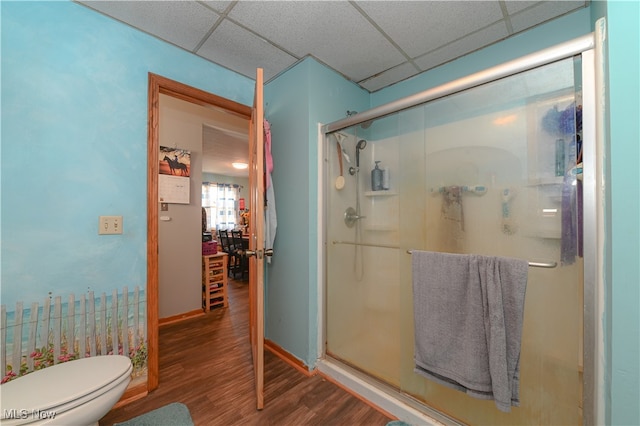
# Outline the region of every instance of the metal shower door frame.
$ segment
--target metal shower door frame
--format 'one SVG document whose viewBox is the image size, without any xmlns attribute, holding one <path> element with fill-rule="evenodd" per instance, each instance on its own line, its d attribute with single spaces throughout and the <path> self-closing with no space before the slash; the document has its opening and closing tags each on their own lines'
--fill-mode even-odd
<svg viewBox="0 0 640 426">
<path fill-rule="evenodd" d="M 583 307 L 584 323 L 583 336 L 584 340 L 583 357 L 584 361 L 583 384 L 583 424 L 601 424 L 604 420 L 604 332 L 602 323 L 599 319 L 603 317 L 604 309 L 603 255 L 604 251 L 604 198 L 603 150 L 604 132 L 603 128 L 604 94 L 604 57 L 603 48 L 606 31 L 604 18 L 596 22 L 595 32 L 487 69 L 453 81 L 371 109 L 319 127 L 323 140 L 330 133 L 396 113 L 434 100 L 557 61 L 578 55 L 582 55 L 582 66 L 584 178 L 583 206 L 584 212 L 584 299 Z M 326 325 L 326 318 L 319 323 Z M 324 286 L 324 279 L 319 282 Z"/>
</svg>

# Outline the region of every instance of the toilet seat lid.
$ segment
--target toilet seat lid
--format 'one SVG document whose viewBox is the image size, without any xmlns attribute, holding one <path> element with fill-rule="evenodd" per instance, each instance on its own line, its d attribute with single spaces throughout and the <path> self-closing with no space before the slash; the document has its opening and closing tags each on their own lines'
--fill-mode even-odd
<svg viewBox="0 0 640 426">
<path fill-rule="evenodd" d="M 2 409 L 31 410 L 50 410 L 92 393 L 118 379 L 124 374 L 128 374 L 133 367 L 129 358 L 121 355 L 107 355 L 79 359 L 48 367 L 3 384 L 0 390 Z"/>
</svg>

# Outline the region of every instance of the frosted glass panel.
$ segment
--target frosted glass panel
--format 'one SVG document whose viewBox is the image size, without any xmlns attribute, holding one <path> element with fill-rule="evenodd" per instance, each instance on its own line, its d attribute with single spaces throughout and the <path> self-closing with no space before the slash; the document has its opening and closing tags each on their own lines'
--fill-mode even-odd
<svg viewBox="0 0 640 426">
<path fill-rule="evenodd" d="M 418 399 L 424 404 L 465 423 L 500 425 L 525 424 L 581 424 L 582 318 L 582 260 L 580 248 L 581 100 L 574 59 L 568 59 L 378 119 L 367 129 L 357 126 L 327 135 L 328 177 L 335 180 L 339 173 L 339 156 L 343 160 L 346 185 L 340 190 L 330 183 L 327 195 L 326 353 Z M 558 265 L 554 268 L 529 268 L 520 363 L 520 407 L 513 407 L 510 413 L 499 412 L 493 401 L 480 400 L 434 382 L 414 372 L 414 329 L 411 260 L 408 251 L 414 249 L 455 253 L 513 257 Z M 386 172 L 387 190 L 372 191 L 371 180 L 375 161 Z"/>
</svg>

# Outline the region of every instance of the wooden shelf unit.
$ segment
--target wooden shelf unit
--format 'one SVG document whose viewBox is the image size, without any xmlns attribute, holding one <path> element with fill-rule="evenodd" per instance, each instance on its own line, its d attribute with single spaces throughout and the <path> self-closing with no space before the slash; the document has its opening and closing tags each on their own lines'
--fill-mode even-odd
<svg viewBox="0 0 640 426">
<path fill-rule="evenodd" d="M 227 269 L 228 255 L 224 252 L 219 252 L 216 254 L 202 256 L 202 288 L 203 310 L 208 313 L 212 308 L 221 307 L 228 307 L 228 297 L 227 288 L 228 282 Z"/>
</svg>

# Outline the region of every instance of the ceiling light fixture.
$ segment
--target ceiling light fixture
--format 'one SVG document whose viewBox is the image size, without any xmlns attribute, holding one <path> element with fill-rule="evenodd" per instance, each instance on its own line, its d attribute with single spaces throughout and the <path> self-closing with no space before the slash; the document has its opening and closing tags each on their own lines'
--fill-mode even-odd
<svg viewBox="0 0 640 426">
<path fill-rule="evenodd" d="M 233 165 L 232 166 L 237 169 L 244 169 L 248 168 L 248 164 L 246 163 L 239 162 L 235 162 L 231 164 Z"/>
</svg>

